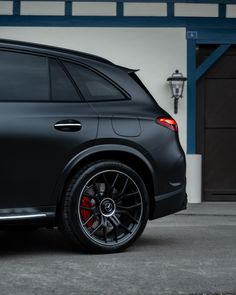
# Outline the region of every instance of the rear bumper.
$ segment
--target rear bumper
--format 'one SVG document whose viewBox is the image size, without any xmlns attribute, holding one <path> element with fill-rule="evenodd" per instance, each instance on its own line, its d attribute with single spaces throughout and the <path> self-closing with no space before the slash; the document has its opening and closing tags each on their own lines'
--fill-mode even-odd
<svg viewBox="0 0 236 295">
<path fill-rule="evenodd" d="M 186 192 L 185 185 L 178 189 L 178 190 L 154 197 L 154 202 L 150 217 L 148 218 L 151 220 L 155 219 L 172 214 L 173 213 L 183 210 L 187 208 L 187 196 Z"/>
</svg>

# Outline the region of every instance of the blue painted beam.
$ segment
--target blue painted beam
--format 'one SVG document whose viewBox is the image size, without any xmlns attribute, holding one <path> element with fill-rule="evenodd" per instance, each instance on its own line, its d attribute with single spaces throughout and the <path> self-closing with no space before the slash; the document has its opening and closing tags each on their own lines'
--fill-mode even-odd
<svg viewBox="0 0 236 295">
<path fill-rule="evenodd" d="M 187 39 L 191 39 L 191 38 L 193 31 L 195 36 L 196 34 L 196 43 L 199 44 L 235 44 L 236 42 L 236 32 L 235 28 L 233 24 L 226 28 L 223 26 L 224 20 L 223 18 L 223 23 L 220 18 L 218 21 L 221 26 L 222 24 L 222 27 L 216 26 L 210 28 L 206 27 L 193 27 L 191 26 L 187 28 Z"/>
<path fill-rule="evenodd" d="M 211 53 L 211 55 L 207 57 L 207 59 L 197 68 L 196 73 L 196 80 L 198 80 L 213 64 L 228 50 L 231 44 L 224 44 L 222 45 L 221 45 Z"/>
<path fill-rule="evenodd" d="M 125 17 L 117 16 L 36 16 L 16 15 L 12 16 L 4 15 L 0 15 L 0 26 L 39 26 L 70 27 L 142 27 L 193 27 L 198 29 L 212 27 L 210 28 L 215 28 L 215 32 L 224 28 L 230 30 L 228 31 L 236 30 L 236 18 L 234 19 L 207 18 L 191 17 L 163 17 L 143 16 L 123 16 Z M 224 35 L 221 36 L 223 39 Z M 208 39 L 204 37 L 203 39 Z"/>
<path fill-rule="evenodd" d="M 195 39 L 189 39 L 187 43 L 187 75 L 188 79 L 187 86 L 187 153 L 190 154 L 195 154 L 196 152 L 196 81 L 195 77 L 196 67 L 196 43 Z"/>
</svg>

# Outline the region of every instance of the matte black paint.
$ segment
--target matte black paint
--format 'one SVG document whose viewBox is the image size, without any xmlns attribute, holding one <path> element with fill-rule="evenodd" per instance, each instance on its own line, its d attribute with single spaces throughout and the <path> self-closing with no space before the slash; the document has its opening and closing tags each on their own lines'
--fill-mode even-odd
<svg viewBox="0 0 236 295">
<path fill-rule="evenodd" d="M 84 96 L 82 101 L 53 102 L 36 102 L 32 96 L 32 102 L 1 102 L 1 88 L 0 92 L 0 146 L 1 150 L 0 159 L 1 166 L 0 189 L 0 216 L 17 215 L 24 214 L 30 214 L 35 211 L 45 213 L 48 223 L 52 221 L 56 224 L 56 209 L 62 196 L 64 187 L 71 174 L 87 161 L 91 159 L 111 157 L 111 153 L 120 159 L 124 159 L 128 156 L 138 160 L 147 168 L 151 176 L 150 200 L 152 205 L 150 219 L 152 219 L 178 211 L 186 207 L 185 176 L 185 156 L 178 139 L 178 134 L 156 123 L 156 117 L 161 116 L 169 116 L 155 101 L 129 74 L 131 70 L 117 66 L 101 58 L 83 53 L 41 45 L 12 41 L 1 40 L 0 45 L 0 50 L 7 50 L 34 54 L 74 62 L 86 67 L 102 76 L 122 91 L 126 95 L 126 100 L 114 101 L 86 102 Z M 81 124 L 81 128 L 56 128 L 55 123 L 76 122 Z M 8 219 L 7 224 L 12 223 Z"/>
</svg>

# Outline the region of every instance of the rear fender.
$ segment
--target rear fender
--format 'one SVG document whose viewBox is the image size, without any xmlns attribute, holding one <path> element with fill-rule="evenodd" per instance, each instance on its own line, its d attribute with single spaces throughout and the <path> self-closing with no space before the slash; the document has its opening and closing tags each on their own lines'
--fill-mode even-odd
<svg viewBox="0 0 236 295">
<path fill-rule="evenodd" d="M 126 145 L 116 144 L 101 144 L 94 146 L 90 147 L 82 151 L 72 158 L 67 164 L 61 174 L 57 182 L 57 184 L 52 197 L 53 197 L 52 204 L 58 204 L 63 194 L 64 189 L 68 179 L 73 172 L 75 168 L 79 166 L 80 162 L 83 165 L 87 158 L 97 155 L 99 159 L 99 154 L 106 152 L 118 152 L 116 153 L 124 152 L 132 155 L 139 158 L 147 167 L 151 173 L 154 186 L 154 192 L 157 191 L 157 184 L 155 180 L 155 174 L 154 169 L 151 163 L 146 154 L 145 155 L 141 152 L 131 147 Z"/>
</svg>

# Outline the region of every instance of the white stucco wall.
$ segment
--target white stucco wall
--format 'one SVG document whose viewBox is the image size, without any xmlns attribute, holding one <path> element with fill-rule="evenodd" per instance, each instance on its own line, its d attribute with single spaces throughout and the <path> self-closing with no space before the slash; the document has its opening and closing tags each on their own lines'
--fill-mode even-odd
<svg viewBox="0 0 236 295">
<path fill-rule="evenodd" d="M 214 4 L 210 4 L 192 3 L 175 3 L 175 16 L 197 17 L 217 17 L 218 15 L 218 5 L 213 3 Z"/>
<path fill-rule="evenodd" d="M 165 80 L 172 74 L 175 69 L 179 69 L 186 76 L 186 64 L 187 60 L 186 55 L 186 45 L 185 28 L 66 28 L 12 27 L 0 27 L 0 38 L 4 38 L 28 41 L 59 46 L 87 52 L 99 55 L 111 60 L 113 62 L 128 67 L 140 69 L 139 76 L 161 106 L 165 109 L 177 120 L 179 127 L 180 139 L 184 149 L 186 151 L 186 90 L 185 88 L 184 98 L 180 101 L 178 114 L 173 114 L 173 102 L 168 84 Z M 188 174 L 195 176 L 188 181 L 191 185 L 191 192 L 190 200 L 195 200 L 197 196 L 191 195 L 195 192 L 194 186 L 198 187 L 200 179 L 195 178 L 199 173 L 192 173 L 189 169 L 195 171 L 195 166 L 199 167 L 192 159 L 195 156 L 191 156 L 191 163 L 188 167 Z"/>
</svg>

